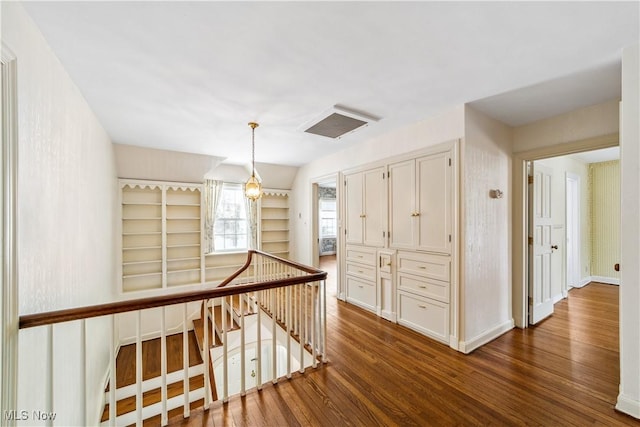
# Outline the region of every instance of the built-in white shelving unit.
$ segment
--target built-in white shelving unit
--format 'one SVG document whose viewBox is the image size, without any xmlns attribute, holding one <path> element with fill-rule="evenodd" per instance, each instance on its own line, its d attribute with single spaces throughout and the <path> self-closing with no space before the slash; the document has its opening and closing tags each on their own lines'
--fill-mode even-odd
<svg viewBox="0 0 640 427">
<path fill-rule="evenodd" d="M 259 248 L 263 251 L 285 258 L 289 258 L 289 192 L 284 190 L 265 190 L 260 202 L 259 231 Z"/>
</svg>

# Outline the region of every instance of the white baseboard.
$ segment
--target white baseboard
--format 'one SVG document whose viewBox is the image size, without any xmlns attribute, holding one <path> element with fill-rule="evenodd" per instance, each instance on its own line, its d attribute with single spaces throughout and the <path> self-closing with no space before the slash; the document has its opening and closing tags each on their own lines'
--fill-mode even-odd
<svg viewBox="0 0 640 427">
<path fill-rule="evenodd" d="M 515 324 L 513 319 L 510 319 L 500 324 L 499 324 L 470 340 L 460 342 L 458 347 L 461 352 L 467 354 L 514 328 Z"/>
<path fill-rule="evenodd" d="M 554 304 L 560 301 L 566 297 L 561 293 L 553 297 L 553 302 Z"/>
<path fill-rule="evenodd" d="M 618 278 L 614 278 L 601 276 L 591 276 L 591 281 L 596 282 L 614 285 L 619 285 L 619 281 L 620 282 Z"/>
<path fill-rule="evenodd" d="M 640 401 L 632 399 L 626 396 L 621 393 L 618 397 L 617 402 L 615 409 L 636 418 L 640 419 Z"/>
<path fill-rule="evenodd" d="M 390 311 L 382 310 L 381 309 L 380 317 L 381 317 L 391 322 L 396 323 L 397 323 L 397 317 L 396 313 Z"/>
<path fill-rule="evenodd" d="M 591 282 L 591 276 L 586 276 L 588 277 L 581 278 L 579 283 L 575 286 L 573 287 L 580 288 L 581 288 L 585 286 Z"/>
</svg>

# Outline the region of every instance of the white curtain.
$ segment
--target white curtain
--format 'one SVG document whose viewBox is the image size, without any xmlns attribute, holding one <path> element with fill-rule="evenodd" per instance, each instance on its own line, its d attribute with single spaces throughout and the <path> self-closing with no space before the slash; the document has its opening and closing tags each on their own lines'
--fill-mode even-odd
<svg viewBox="0 0 640 427">
<path fill-rule="evenodd" d="M 257 249 L 257 201 L 253 201 L 245 197 L 245 207 L 247 216 L 248 224 L 248 249 Z"/>
<path fill-rule="evenodd" d="M 223 185 L 223 181 L 206 179 L 204 182 L 204 196 L 205 214 L 204 224 L 205 240 L 204 238 L 205 246 L 205 253 L 211 253 L 215 251 L 214 236 L 214 230 L 216 213 Z"/>
</svg>

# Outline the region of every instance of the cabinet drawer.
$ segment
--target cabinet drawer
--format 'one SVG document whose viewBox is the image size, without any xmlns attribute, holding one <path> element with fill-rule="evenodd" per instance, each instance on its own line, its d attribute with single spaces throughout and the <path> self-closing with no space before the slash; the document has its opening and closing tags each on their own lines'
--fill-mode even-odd
<svg viewBox="0 0 640 427">
<path fill-rule="evenodd" d="M 433 279 L 450 282 L 450 257 L 411 252 L 398 252 L 398 271 L 415 274 Z"/>
<path fill-rule="evenodd" d="M 440 281 L 416 276 L 402 272 L 398 272 L 398 286 L 399 290 L 415 293 L 429 298 L 433 298 L 445 303 L 449 303 L 449 282 Z"/>
<path fill-rule="evenodd" d="M 373 267 L 355 263 L 347 262 L 346 265 L 346 273 L 370 281 L 376 281 L 376 269 Z"/>
<path fill-rule="evenodd" d="M 398 323 L 411 328 L 426 335 L 445 343 L 449 343 L 449 305 L 433 300 L 399 292 L 398 297 Z"/>
<path fill-rule="evenodd" d="M 346 299 L 349 302 L 371 310 L 375 310 L 376 300 L 376 291 L 375 282 L 369 282 L 348 276 L 346 277 L 347 291 Z"/>
<path fill-rule="evenodd" d="M 376 266 L 376 249 L 362 246 L 357 246 L 347 245 L 346 250 L 346 260 L 361 263 L 372 266 Z"/>
</svg>

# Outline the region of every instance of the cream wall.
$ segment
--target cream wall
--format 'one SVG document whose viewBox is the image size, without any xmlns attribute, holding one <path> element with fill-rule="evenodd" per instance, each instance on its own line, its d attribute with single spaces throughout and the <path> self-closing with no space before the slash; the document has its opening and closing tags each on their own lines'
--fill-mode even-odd
<svg viewBox="0 0 640 427">
<path fill-rule="evenodd" d="M 621 326 L 620 337 L 620 371 L 621 383 L 616 409 L 640 418 L 640 344 L 640 271 L 640 263 L 638 259 L 640 252 L 640 129 L 639 121 L 640 113 L 640 43 L 624 49 L 622 60 L 622 96 L 620 129 L 621 139 L 621 224 L 620 319 Z"/>
<path fill-rule="evenodd" d="M 616 282 L 620 276 L 614 269 L 614 264 L 620 262 L 620 174 L 619 160 L 589 164 L 589 174 L 591 194 L 590 200 L 591 204 L 591 227 L 592 231 L 591 240 L 592 255 L 591 274 L 594 281 L 606 280 Z"/>
<path fill-rule="evenodd" d="M 566 218 L 566 176 L 567 172 L 578 175 L 580 179 L 580 207 L 580 275 L 581 283 L 589 280 L 591 261 L 591 229 L 589 171 L 588 165 L 569 156 L 562 156 L 536 161 L 534 166 L 541 165 L 550 168 L 553 172 L 551 187 L 552 193 L 552 214 L 554 227 L 552 234 L 552 243 L 558 245 L 559 249 L 552 254 L 552 262 L 554 266 L 552 288 L 552 295 L 556 301 L 561 298 L 563 291 L 566 287 L 566 233 L 567 229 Z"/>
<path fill-rule="evenodd" d="M 17 57 L 18 83 L 18 214 L 19 312 L 23 314 L 94 304 L 112 300 L 115 294 L 115 258 L 114 238 L 115 208 L 117 204 L 116 171 L 111 141 L 76 87 L 20 4 L 13 2 L 2 2 L 2 40 Z M 54 361 L 54 393 L 53 408 L 56 413 L 56 425 L 87 425 L 82 416 L 81 404 L 86 393 L 90 423 L 97 423 L 101 407 L 111 331 L 106 319 L 87 320 L 87 390 L 83 393 L 80 354 L 80 328 L 78 323 L 60 324 L 53 328 Z M 21 331 L 19 337 L 18 410 L 45 410 L 45 363 L 46 338 L 43 327 Z M 23 424 L 38 425 L 34 420 L 28 420 Z"/>
<path fill-rule="evenodd" d="M 465 110 L 465 135 L 461 158 L 462 184 L 461 205 L 461 296 L 463 310 L 462 351 L 469 351 L 513 327 L 511 312 L 511 153 L 512 128 L 467 106 Z M 501 199 L 490 198 L 491 189 L 500 189 L 504 195 Z"/>
<path fill-rule="evenodd" d="M 617 133 L 619 129 L 619 100 L 615 99 L 610 101 L 576 110 L 563 114 L 514 128 L 513 152 L 516 153 L 572 141 L 577 141 L 603 135 Z"/>
</svg>

